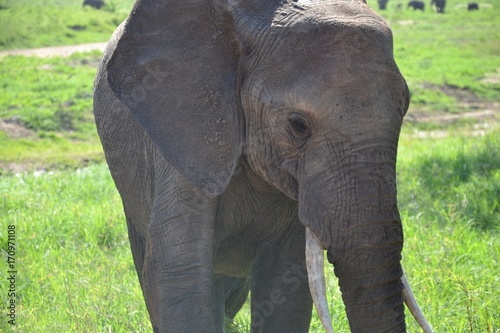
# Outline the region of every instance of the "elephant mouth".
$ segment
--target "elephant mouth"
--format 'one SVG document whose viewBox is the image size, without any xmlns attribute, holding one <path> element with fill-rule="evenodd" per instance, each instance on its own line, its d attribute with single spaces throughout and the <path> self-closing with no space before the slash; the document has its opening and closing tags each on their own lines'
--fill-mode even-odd
<svg viewBox="0 0 500 333">
<path fill-rule="evenodd" d="M 319 241 L 309 228 L 306 226 L 306 261 L 309 286 L 314 305 L 319 318 L 324 328 L 327 333 L 333 333 L 333 329 L 332 322 L 328 307 L 328 303 L 326 295 L 326 285 L 324 271 L 324 250 Z M 425 318 L 415 298 L 404 272 L 401 278 L 404 287 L 402 292 L 403 296 L 403 300 L 417 322 L 425 333 L 433 333 L 432 328 Z"/>
</svg>

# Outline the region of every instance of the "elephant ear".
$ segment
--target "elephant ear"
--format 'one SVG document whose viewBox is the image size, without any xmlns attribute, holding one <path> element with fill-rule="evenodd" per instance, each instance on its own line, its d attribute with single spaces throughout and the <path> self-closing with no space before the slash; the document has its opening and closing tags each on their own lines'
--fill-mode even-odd
<svg viewBox="0 0 500 333">
<path fill-rule="evenodd" d="M 195 185 L 211 196 L 221 194 L 229 182 L 241 152 L 243 137 L 243 120 L 239 113 L 235 80 L 238 63 L 238 47 L 232 35 L 229 18 L 224 16 L 221 10 L 204 1 L 138 0 L 125 24 L 123 33 L 107 65 L 108 81 L 114 93 L 130 110 L 134 117 L 144 128 L 149 136 L 169 162 Z"/>
</svg>

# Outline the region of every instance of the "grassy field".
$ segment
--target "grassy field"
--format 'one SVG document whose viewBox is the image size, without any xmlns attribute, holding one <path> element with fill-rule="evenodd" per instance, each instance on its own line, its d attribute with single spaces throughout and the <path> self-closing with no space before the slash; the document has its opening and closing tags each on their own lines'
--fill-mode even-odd
<svg viewBox="0 0 500 333">
<path fill-rule="evenodd" d="M 455 9 L 455 5 L 462 2 L 448 1 L 449 11 L 444 15 L 439 15 L 433 12 L 387 11 L 381 14 L 390 22 L 394 32 L 395 57 L 408 82 L 412 95 L 412 105 L 422 111 L 458 112 L 472 110 L 481 107 L 481 102 L 498 101 L 500 77 L 498 71 L 500 60 L 500 32 L 498 28 L 499 2 L 497 7 L 478 12 L 468 12 L 462 7 Z"/>
<path fill-rule="evenodd" d="M 130 254 L 120 200 L 103 160 L 92 117 L 92 83 L 100 53 L 75 54 L 68 58 L 39 58 L 15 56 L 0 58 L 0 246 L 3 256 L 7 257 L 10 224 L 15 226 L 16 326 L 8 325 L 8 266 L 5 259 L 0 265 L 0 300 L 1 307 L 0 332 L 150 332 L 150 326 Z M 381 13 L 393 27 L 396 59 L 412 93 L 412 104 L 401 136 L 398 165 L 398 197 L 405 230 L 404 268 L 425 313 L 437 332 L 500 332 L 500 128 L 499 124 L 500 84 L 500 0 L 480 5 L 480 11 L 469 13 L 458 0 L 448 0 L 446 15 L 439 15 L 431 11 L 415 12 L 398 8 L 399 1 L 390 0 L 388 10 Z M 0 50 L 105 41 L 116 25 L 125 18 L 133 2 L 129 0 L 107 1 L 108 7 L 100 11 L 81 6 L 80 0 L 0 0 Z M 335 278 L 329 266 L 329 294 L 336 332 L 348 332 L 348 327 Z M 249 314 L 247 306 L 234 323 L 234 331 L 248 331 Z M 323 332 L 315 317 L 310 332 Z M 412 319 L 408 319 L 410 333 L 419 331 Z M 377 9 L 376 1 L 368 0 L 369 5 Z"/>
<path fill-rule="evenodd" d="M 0 49 L 27 48 L 62 45 L 79 44 L 91 42 L 105 41 L 109 38 L 110 32 L 126 18 L 133 4 L 134 0 L 109 0 L 105 1 L 107 5 L 100 10 L 96 10 L 87 6 L 82 8 L 83 0 L 0 0 L 0 42 Z"/>
<path fill-rule="evenodd" d="M 9 131 L 0 132 L 0 146 L 4 147 L 0 163 L 0 168 L 8 168 L 15 164 L 31 168 L 47 168 L 77 166 L 96 160 L 102 161 L 102 150 L 96 134 L 92 111 L 92 89 L 96 66 L 101 56 L 98 52 L 93 54 L 77 55 L 67 58 L 54 58 L 40 59 L 32 57 L 6 57 L 0 60 L 0 85 L 2 92 L 0 99 L 0 118 L 9 125 Z"/>
</svg>

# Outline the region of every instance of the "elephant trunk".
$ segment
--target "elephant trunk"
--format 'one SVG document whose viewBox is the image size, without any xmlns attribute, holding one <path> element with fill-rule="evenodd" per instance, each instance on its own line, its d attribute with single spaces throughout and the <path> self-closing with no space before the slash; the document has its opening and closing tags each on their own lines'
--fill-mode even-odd
<svg viewBox="0 0 500 333">
<path fill-rule="evenodd" d="M 348 254 L 335 255 L 342 251 L 337 247 L 332 247 L 328 252 L 328 259 L 334 266 L 335 273 L 338 278 L 341 292 L 350 326 L 352 332 L 406 332 L 402 291 L 403 285 L 401 278 L 403 273 L 400 263 L 401 244 L 360 245 L 357 249 L 350 249 Z M 379 231 L 374 228 L 368 228 L 361 232 L 371 234 L 375 237 L 385 237 L 384 233 L 397 233 L 398 231 L 389 227 L 381 227 Z"/>
<path fill-rule="evenodd" d="M 351 162 L 348 157 L 342 162 L 348 162 L 344 171 L 337 162 L 335 169 L 320 166 L 323 159 L 318 153 L 315 167 L 309 167 L 299 190 L 299 217 L 327 252 L 329 262 L 333 264 L 335 273 L 338 278 L 343 300 L 352 332 L 406 332 L 403 301 L 403 284 L 401 280 L 403 273 L 400 262 L 403 243 L 403 233 L 396 200 L 395 173 L 395 152 L 372 152 L 368 158 L 353 153 Z"/>
<path fill-rule="evenodd" d="M 324 272 L 324 262 L 323 249 L 319 241 L 307 227 L 306 229 L 306 259 L 309 284 L 311 293 L 316 310 L 326 332 L 333 333 L 333 327 L 331 321 L 326 294 L 326 288 Z M 401 279 L 404 286 L 403 293 L 403 298 L 405 303 L 412 314 L 425 333 L 432 333 L 433 331 L 430 325 L 425 318 L 414 296 L 408 281 L 404 273 Z"/>
</svg>

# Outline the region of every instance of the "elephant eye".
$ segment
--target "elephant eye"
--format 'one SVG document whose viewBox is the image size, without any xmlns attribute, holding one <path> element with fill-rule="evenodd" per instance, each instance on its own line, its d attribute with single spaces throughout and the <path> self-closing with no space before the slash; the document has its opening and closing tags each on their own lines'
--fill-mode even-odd
<svg viewBox="0 0 500 333">
<path fill-rule="evenodd" d="M 305 134 L 307 131 L 307 126 L 303 120 L 299 119 L 290 119 L 290 123 L 294 131 L 295 131 L 300 134 Z"/>
<path fill-rule="evenodd" d="M 299 139 L 303 140 L 307 139 L 310 135 L 310 128 L 309 128 L 307 120 L 302 116 L 298 114 L 292 114 L 288 119 L 290 126 L 291 129 L 294 135 L 295 136 Z"/>
</svg>

